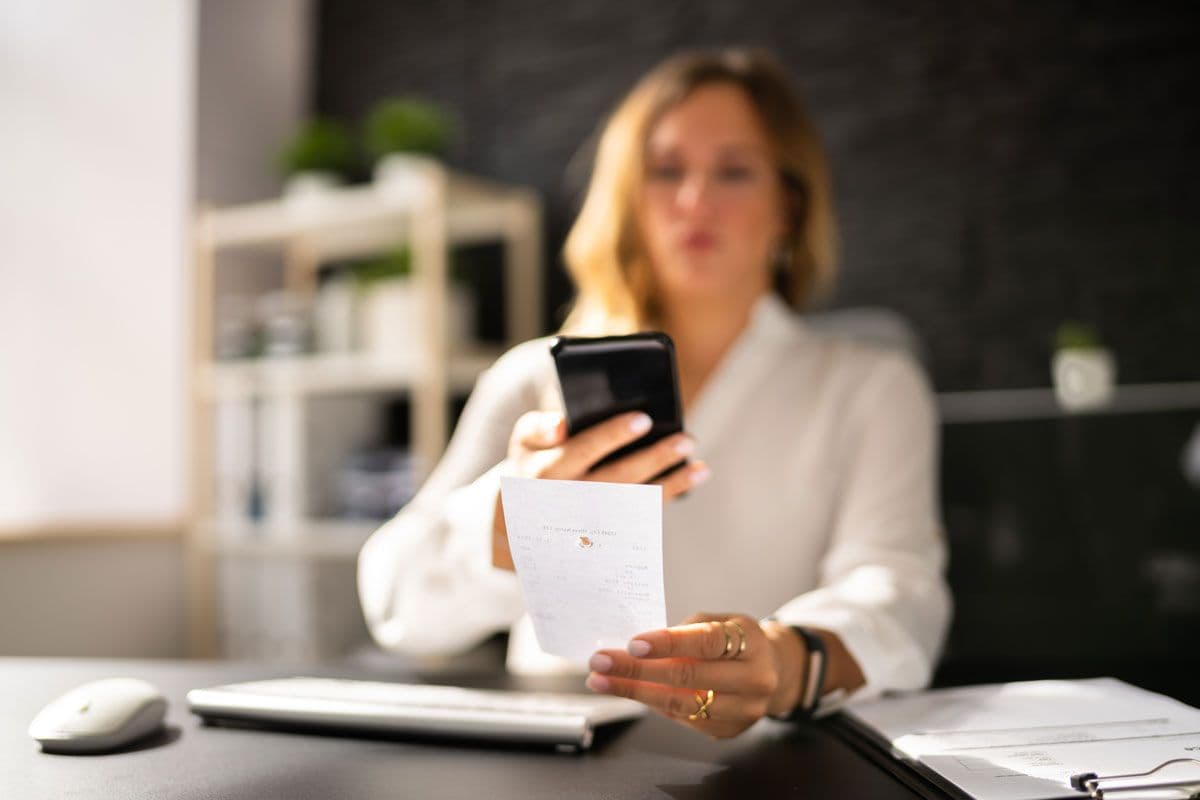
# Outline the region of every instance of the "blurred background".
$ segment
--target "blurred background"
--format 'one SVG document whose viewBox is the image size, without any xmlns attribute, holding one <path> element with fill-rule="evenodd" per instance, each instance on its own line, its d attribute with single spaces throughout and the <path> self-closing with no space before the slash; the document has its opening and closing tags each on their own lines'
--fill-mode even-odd
<svg viewBox="0 0 1200 800">
<path fill-rule="evenodd" d="M 702 2 L 239 0 L 10 0 L 0 8 L 0 478 L 0 654 L 301 659 L 374 657 L 354 596 L 353 559 L 366 534 L 407 500 L 441 449 L 476 375 L 507 345 L 554 329 L 571 294 L 558 254 L 587 180 L 593 131 L 638 76 L 680 48 L 736 44 L 769 47 L 795 75 L 815 113 L 832 160 L 844 255 L 838 292 L 815 322 L 913 349 L 931 374 L 942 412 L 942 492 L 957 610 L 939 682 L 1111 674 L 1198 702 L 1192 680 L 1200 663 L 1200 166 L 1200 107 L 1191 99 L 1200 56 L 1180 3 Z"/>
</svg>

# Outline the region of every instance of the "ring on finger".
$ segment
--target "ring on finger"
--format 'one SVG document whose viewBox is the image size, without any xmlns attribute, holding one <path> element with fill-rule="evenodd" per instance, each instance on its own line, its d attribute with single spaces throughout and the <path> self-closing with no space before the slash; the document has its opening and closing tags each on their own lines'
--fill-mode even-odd
<svg viewBox="0 0 1200 800">
<path fill-rule="evenodd" d="M 714 690 L 710 689 L 705 692 L 696 691 L 694 697 L 697 704 L 697 710 L 688 716 L 688 720 L 693 721 L 702 720 L 706 720 L 710 718 L 710 714 L 709 710 L 715 698 L 715 694 Z"/>
<path fill-rule="evenodd" d="M 721 629 L 725 637 L 725 643 L 723 651 L 719 657 L 722 659 L 730 658 L 735 649 L 733 645 L 732 637 L 724 623 L 721 624 Z"/>
<path fill-rule="evenodd" d="M 745 631 L 740 624 L 732 620 L 728 620 L 723 624 L 731 625 L 737 630 L 739 637 L 737 648 L 735 653 L 730 657 L 735 660 L 740 658 L 746 653 L 747 639 Z M 727 643 L 726 652 L 723 657 L 727 656 L 731 649 L 728 644 L 730 638 L 727 632 Z"/>
</svg>

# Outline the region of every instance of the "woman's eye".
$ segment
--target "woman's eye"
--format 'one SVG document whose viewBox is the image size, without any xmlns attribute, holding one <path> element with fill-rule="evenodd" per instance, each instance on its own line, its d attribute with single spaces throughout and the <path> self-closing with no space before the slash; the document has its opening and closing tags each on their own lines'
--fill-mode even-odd
<svg viewBox="0 0 1200 800">
<path fill-rule="evenodd" d="M 741 166 L 728 166 L 718 169 L 718 176 L 720 180 L 728 182 L 738 182 L 747 180 L 753 177 L 753 172 L 749 167 Z"/>
<path fill-rule="evenodd" d="M 671 165 L 654 165 L 649 168 L 649 178 L 656 181 L 676 181 L 682 178 L 683 171 L 681 168 Z"/>
</svg>

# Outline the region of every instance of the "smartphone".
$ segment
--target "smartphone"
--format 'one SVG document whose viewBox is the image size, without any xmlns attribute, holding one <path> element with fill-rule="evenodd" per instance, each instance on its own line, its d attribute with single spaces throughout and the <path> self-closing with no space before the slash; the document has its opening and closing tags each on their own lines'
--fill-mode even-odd
<svg viewBox="0 0 1200 800">
<path fill-rule="evenodd" d="M 633 411 L 643 411 L 651 416 L 652 428 L 644 436 L 605 457 L 595 465 L 607 464 L 683 429 L 682 409 L 673 341 L 664 332 L 649 332 L 628 335 L 600 337 L 557 337 L 551 348 L 560 384 L 569 435 L 574 435 L 618 414 Z M 657 479 L 687 462 L 685 458 L 653 478 Z"/>
</svg>

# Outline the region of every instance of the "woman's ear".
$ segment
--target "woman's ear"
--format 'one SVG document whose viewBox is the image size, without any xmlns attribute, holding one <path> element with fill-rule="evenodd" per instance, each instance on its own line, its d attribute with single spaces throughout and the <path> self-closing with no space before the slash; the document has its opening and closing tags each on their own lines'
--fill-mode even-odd
<svg viewBox="0 0 1200 800">
<path fill-rule="evenodd" d="M 790 238 L 794 238 L 803 230 L 804 222 L 808 213 L 809 195 L 806 184 L 801 178 L 785 173 L 782 179 L 784 195 L 783 209 L 786 216 L 785 223 L 785 230 Z"/>
</svg>

